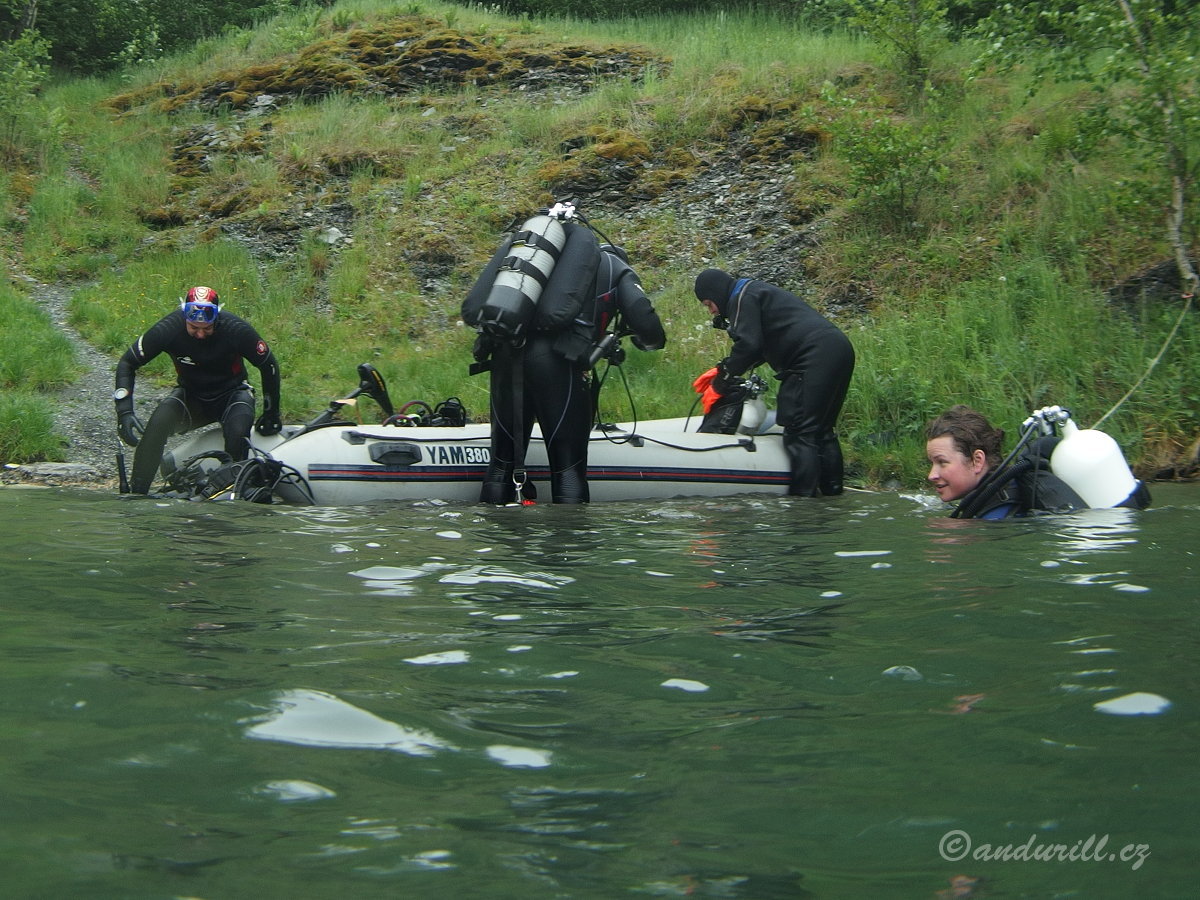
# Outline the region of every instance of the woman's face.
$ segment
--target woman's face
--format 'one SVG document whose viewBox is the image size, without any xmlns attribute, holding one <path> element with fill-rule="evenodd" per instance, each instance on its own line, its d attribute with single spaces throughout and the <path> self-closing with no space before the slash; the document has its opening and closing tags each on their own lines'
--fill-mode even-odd
<svg viewBox="0 0 1200 900">
<path fill-rule="evenodd" d="M 943 435 L 927 441 L 927 454 L 931 467 L 927 477 L 934 487 L 941 501 L 959 500 L 977 486 L 987 472 L 986 453 L 978 448 L 969 457 L 957 450 L 952 435 Z"/>
</svg>

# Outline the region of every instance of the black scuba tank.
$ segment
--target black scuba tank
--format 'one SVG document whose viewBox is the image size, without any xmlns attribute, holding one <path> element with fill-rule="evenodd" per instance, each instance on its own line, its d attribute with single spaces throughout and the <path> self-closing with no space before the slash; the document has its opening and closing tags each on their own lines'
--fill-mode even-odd
<svg viewBox="0 0 1200 900">
<path fill-rule="evenodd" d="M 587 226 L 569 222 L 565 225 L 567 242 L 534 314 L 534 330 L 554 332 L 570 326 L 593 296 L 595 280 L 601 257 L 599 241 L 595 233 Z"/>
</svg>

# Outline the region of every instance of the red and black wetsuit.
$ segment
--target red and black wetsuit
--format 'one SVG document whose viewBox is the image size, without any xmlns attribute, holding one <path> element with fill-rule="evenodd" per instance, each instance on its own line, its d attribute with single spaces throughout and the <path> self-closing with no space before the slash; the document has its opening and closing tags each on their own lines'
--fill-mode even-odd
<svg viewBox="0 0 1200 900">
<path fill-rule="evenodd" d="M 210 336 L 200 339 L 190 336 L 181 310 L 168 314 L 148 329 L 122 356 L 116 368 L 116 387 L 133 392 L 136 371 L 164 352 L 172 358 L 177 376 L 177 386 L 158 403 L 136 448 L 130 486 L 134 493 L 148 493 L 170 435 L 219 421 L 222 425 L 226 451 L 235 459 L 246 459 L 250 448 L 249 437 L 254 418 L 254 393 L 247 380 L 246 360 L 258 368 L 261 376 L 264 414 L 279 411 L 281 373 L 271 350 L 252 325 L 239 317 L 221 310 Z"/>
</svg>

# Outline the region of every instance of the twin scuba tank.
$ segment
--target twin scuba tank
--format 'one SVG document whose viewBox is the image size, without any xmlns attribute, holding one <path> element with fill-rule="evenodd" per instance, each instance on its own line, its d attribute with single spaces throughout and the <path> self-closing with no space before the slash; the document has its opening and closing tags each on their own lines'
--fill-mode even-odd
<svg viewBox="0 0 1200 900">
<path fill-rule="evenodd" d="M 462 305 L 462 319 L 489 338 L 520 343 L 533 331 L 553 331 L 572 323 L 590 297 L 600 257 L 599 241 L 591 229 L 574 221 L 576 208 L 570 203 L 558 203 L 527 220 L 501 245 L 469 291 Z"/>
</svg>

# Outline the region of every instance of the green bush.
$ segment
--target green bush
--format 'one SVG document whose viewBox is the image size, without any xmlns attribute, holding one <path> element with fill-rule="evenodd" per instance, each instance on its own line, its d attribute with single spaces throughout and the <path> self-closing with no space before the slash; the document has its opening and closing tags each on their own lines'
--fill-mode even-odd
<svg viewBox="0 0 1200 900">
<path fill-rule="evenodd" d="M 23 126 L 30 116 L 30 107 L 47 75 L 49 43 L 38 36 L 37 32 L 27 31 L 15 40 L 0 42 L 0 161 L 13 158 L 21 147 Z"/>
</svg>

